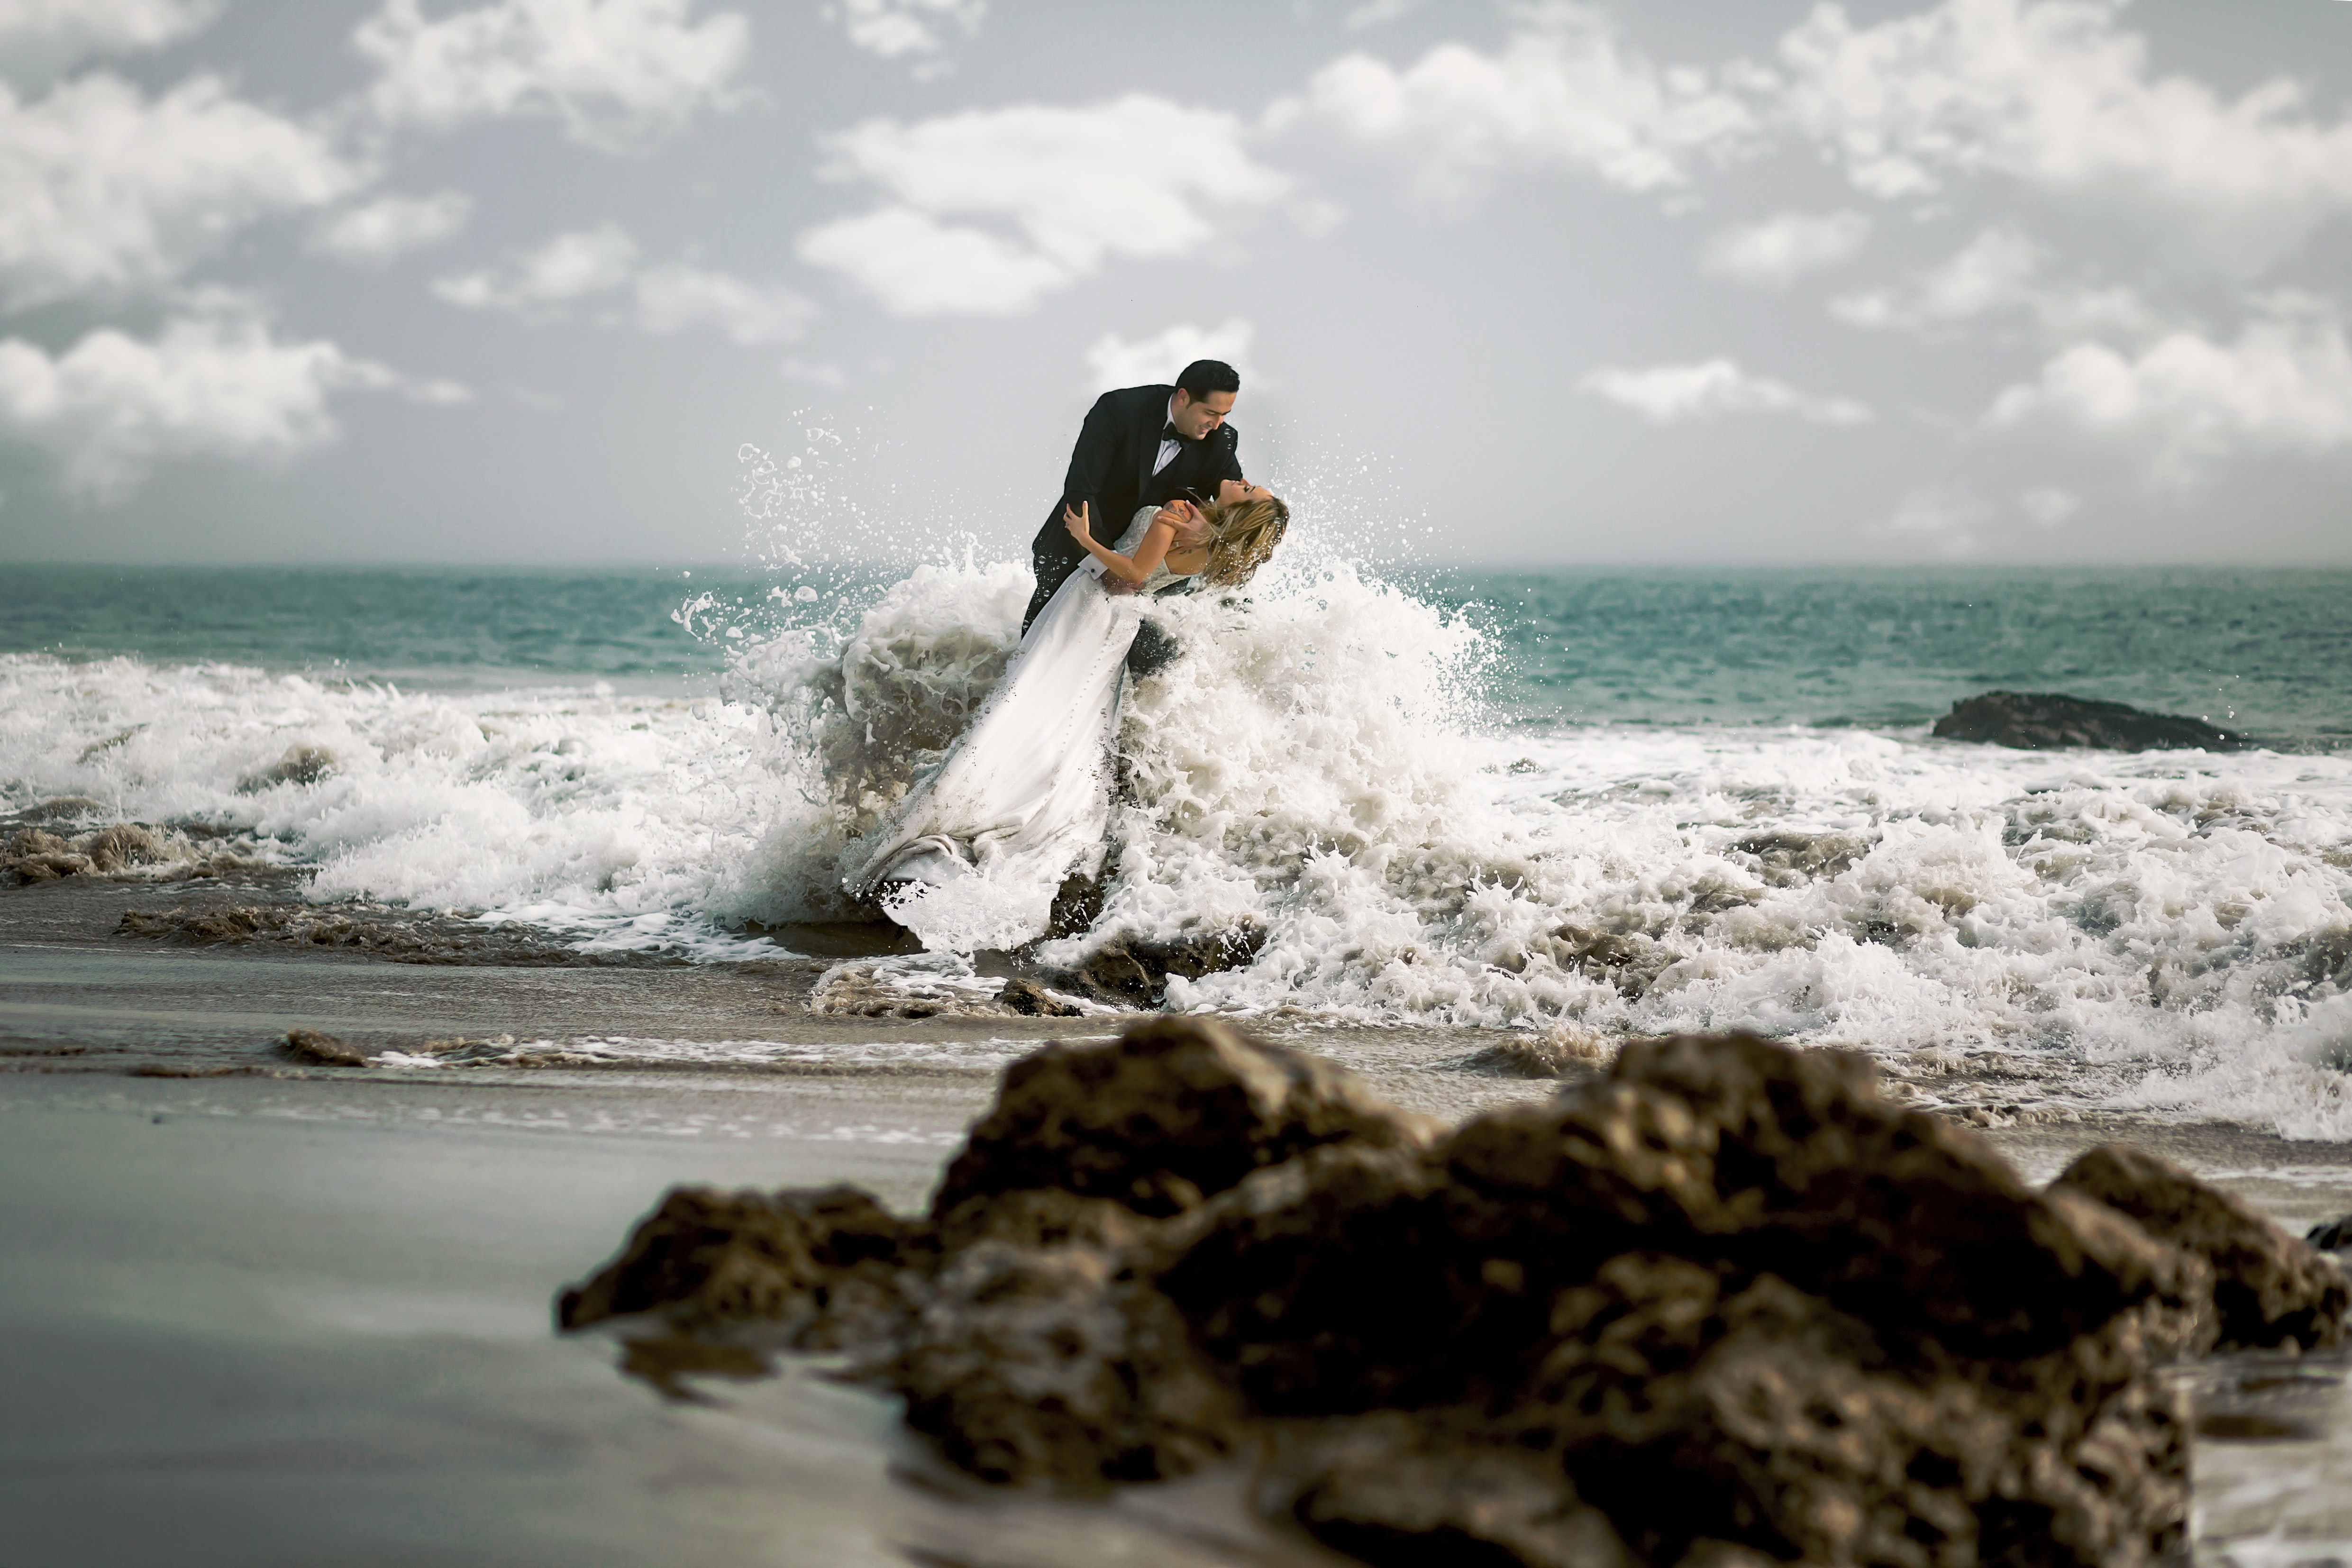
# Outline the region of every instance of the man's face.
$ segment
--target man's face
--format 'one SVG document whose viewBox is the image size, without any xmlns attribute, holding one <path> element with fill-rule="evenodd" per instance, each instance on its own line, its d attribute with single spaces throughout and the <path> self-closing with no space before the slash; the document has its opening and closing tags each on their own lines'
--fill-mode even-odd
<svg viewBox="0 0 2352 1568">
<path fill-rule="evenodd" d="M 1235 395 L 1228 392 L 1212 392 L 1196 401 L 1181 386 L 1173 395 L 1171 420 L 1181 437 L 1187 440 L 1196 440 L 1221 426 L 1235 404 Z"/>
</svg>

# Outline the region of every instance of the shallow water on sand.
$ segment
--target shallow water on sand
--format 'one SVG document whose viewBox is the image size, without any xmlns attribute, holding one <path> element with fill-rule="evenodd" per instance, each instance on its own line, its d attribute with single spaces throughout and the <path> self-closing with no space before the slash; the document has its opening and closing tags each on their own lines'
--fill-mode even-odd
<svg viewBox="0 0 2352 1568">
<path fill-rule="evenodd" d="M 16 571 L 0 578 L 0 840 L 147 824 L 146 846 L 118 869 L 0 893 L 0 1507 L 46 1562 L 949 1563 L 1306 1563 L 1314 1553 L 1247 1525 L 1215 1480 L 1087 1509 L 971 1493 L 903 1439 L 889 1407 L 803 1364 L 771 1383 L 689 1380 L 705 1403 L 672 1404 L 614 1372 L 615 1345 L 550 1335 L 550 1297 L 596 1266 L 667 1184 L 856 1182 L 914 1208 L 1005 1063 L 1046 1039 L 1103 1037 L 1121 1017 L 1016 1018 L 995 1001 L 1003 976 L 1082 959 L 1086 939 L 1024 956 L 919 952 L 839 897 L 841 864 L 993 681 L 1029 590 L 1023 566 L 964 557 L 901 574 L 798 565 L 763 574 Z M 2192 1167 L 2298 1230 L 2352 1202 L 2352 574 L 2158 572 L 1402 574 L 1334 564 L 1305 508 L 1289 553 L 1244 597 L 1170 607 L 1186 658 L 1129 692 L 1113 866 L 1094 940 L 1250 927 L 1264 937 L 1245 965 L 1170 985 L 1171 1006 L 1214 1011 L 1357 1068 L 1390 1099 L 1450 1118 L 1540 1093 L 1625 1033 L 1732 1026 L 1874 1052 L 1894 1094 L 1979 1125 L 2038 1181 L 2094 1142 L 2126 1138 Z M 2339 1365 L 2247 1361 L 2200 1370 L 2199 1560 L 2252 1568 L 2352 1560 L 2352 1432 Z M 2034 754 L 1934 741 L 1927 726 L 1955 700 L 1994 687 L 2057 690 L 2209 717 L 2266 742 L 2242 753 Z M 293 1065 L 270 1042 L 293 1027 L 326 1029 L 381 1064 L 362 1070 Z M 241 935 L 204 935 L 222 910 L 259 911 Z"/>
</svg>

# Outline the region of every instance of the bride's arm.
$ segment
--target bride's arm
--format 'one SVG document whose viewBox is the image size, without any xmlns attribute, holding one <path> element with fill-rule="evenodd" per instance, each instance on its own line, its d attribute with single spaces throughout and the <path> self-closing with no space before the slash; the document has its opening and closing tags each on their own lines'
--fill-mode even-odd
<svg viewBox="0 0 2352 1568">
<path fill-rule="evenodd" d="M 1164 560 L 1175 531 L 1165 509 L 1154 520 L 1130 558 L 1108 549 L 1092 538 L 1089 520 L 1090 509 L 1083 503 L 1078 510 L 1065 510 L 1065 522 L 1073 539 L 1105 567 L 1105 574 L 1129 587 L 1142 584 Z"/>
</svg>

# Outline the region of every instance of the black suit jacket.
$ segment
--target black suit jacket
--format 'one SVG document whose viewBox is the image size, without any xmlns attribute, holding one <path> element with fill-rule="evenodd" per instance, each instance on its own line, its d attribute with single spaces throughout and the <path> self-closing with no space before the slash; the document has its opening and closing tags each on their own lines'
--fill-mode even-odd
<svg viewBox="0 0 2352 1568">
<path fill-rule="evenodd" d="M 1068 535 L 1062 513 L 1087 502 L 1094 538 L 1107 546 L 1114 545 L 1141 505 L 1161 503 L 1188 489 L 1213 497 L 1221 479 L 1243 478 L 1236 454 L 1238 433 L 1227 423 L 1198 441 L 1181 442 L 1176 458 L 1156 476 L 1153 471 L 1174 387 L 1153 384 L 1106 392 L 1090 408 L 1074 448 L 1062 494 L 1032 545 L 1040 561 L 1083 562 L 1087 552 Z"/>
</svg>

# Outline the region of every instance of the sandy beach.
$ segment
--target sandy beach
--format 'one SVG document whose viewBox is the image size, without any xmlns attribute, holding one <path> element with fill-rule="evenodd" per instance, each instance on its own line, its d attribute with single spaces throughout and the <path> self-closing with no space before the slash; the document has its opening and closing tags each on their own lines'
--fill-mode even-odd
<svg viewBox="0 0 2352 1568">
<path fill-rule="evenodd" d="M 818 959 L 704 967 L 405 963 L 293 944 L 176 947 L 112 934 L 126 908 L 191 906 L 187 888 L 73 880 L 0 895 L 0 1509 L 15 1522 L 0 1559 L 12 1563 L 1308 1563 L 1333 1560 L 1246 1521 L 1228 1478 L 1135 1491 L 1107 1506 L 989 1494 L 937 1467 L 882 1397 L 826 1381 L 821 1358 L 761 1381 L 687 1377 L 668 1395 L 624 1372 L 614 1340 L 553 1332 L 551 1298 L 599 1266 L 667 1186 L 860 1184 L 898 1209 L 919 1208 L 964 1128 L 989 1102 L 998 1060 L 1049 1037 L 1102 1037 L 1117 1019 L 838 1018 L 808 1010 Z M 2319 1563 L 2352 1531 L 2339 1500 L 2347 1445 L 2340 1372 L 2309 1366 L 2287 1393 L 2245 1394 L 2229 1368 L 2208 1372 L 2214 1408 L 2293 1396 L 2322 1415 L 2295 1438 L 2200 1444 L 2199 1517 L 2213 1563 Z M 2098 1120 L 1988 1129 L 2029 1175 L 2046 1178 L 2084 1146 L 2119 1139 L 2151 1149 L 2243 1195 L 2294 1230 L 2352 1206 L 2352 1151 L 2221 1124 Z M 288 1028 L 323 1029 L 375 1056 L 438 1039 L 817 1044 L 814 1062 L 727 1055 L 660 1068 L 498 1065 L 414 1070 L 299 1067 L 273 1049 Z M 1552 1086 L 1460 1069 L 1488 1032 L 1324 1029 L 1294 1024 L 1267 1031 L 1357 1067 L 1388 1097 L 1451 1118 Z M 223 903 L 269 896 L 250 886 L 197 895 Z"/>
</svg>

